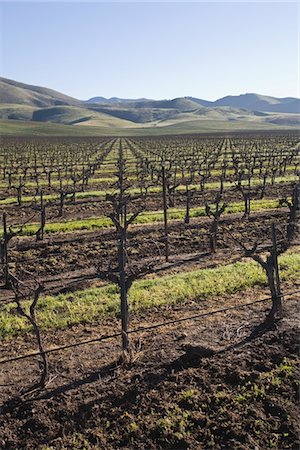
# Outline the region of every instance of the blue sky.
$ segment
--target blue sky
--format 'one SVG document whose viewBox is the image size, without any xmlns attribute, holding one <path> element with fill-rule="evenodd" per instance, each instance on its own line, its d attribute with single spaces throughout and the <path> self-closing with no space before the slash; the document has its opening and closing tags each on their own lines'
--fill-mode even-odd
<svg viewBox="0 0 300 450">
<path fill-rule="evenodd" d="M 82 2 L 77 1 L 27 2 L 1 1 L 0 7 L 1 33 L 0 67 L 2 76 L 27 83 L 50 87 L 78 98 L 85 99 L 98 95 L 108 97 L 112 96 L 125 97 L 172 98 L 180 96 L 192 96 L 213 100 L 225 95 L 252 92 L 282 97 L 287 96 L 299 96 L 298 39 L 299 30 L 297 2 L 151 2 Z"/>
</svg>

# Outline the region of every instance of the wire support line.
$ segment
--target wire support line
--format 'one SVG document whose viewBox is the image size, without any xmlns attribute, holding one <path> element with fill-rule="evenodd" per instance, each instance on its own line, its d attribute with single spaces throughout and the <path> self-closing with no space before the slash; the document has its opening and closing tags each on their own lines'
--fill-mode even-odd
<svg viewBox="0 0 300 450">
<path fill-rule="evenodd" d="M 132 330 L 128 330 L 126 334 L 133 334 L 145 332 L 162 327 L 190 320 L 193 320 L 214 315 L 232 310 L 238 309 L 265 302 L 272 299 L 271 295 L 270 297 L 265 298 L 243 304 L 211 311 L 206 313 L 198 314 L 178 319 L 163 322 L 155 324 L 151 326 L 145 327 L 140 327 Z M 47 349 L 42 354 L 48 354 L 63 350 L 104 341 L 118 337 L 122 336 L 121 332 L 109 335 L 101 336 L 100 337 L 75 343 L 53 348 Z M 0 364 L 18 361 L 42 355 L 40 352 L 32 352 L 32 353 L 2 360 L 0 360 Z M 300 292 L 300 289 L 295 291 L 283 293 L 276 298 L 281 298 L 290 296 Z"/>
</svg>

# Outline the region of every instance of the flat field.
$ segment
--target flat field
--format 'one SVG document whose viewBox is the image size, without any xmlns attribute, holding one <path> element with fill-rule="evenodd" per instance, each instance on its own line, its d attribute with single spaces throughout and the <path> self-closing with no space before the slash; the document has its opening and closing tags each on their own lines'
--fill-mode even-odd
<svg viewBox="0 0 300 450">
<path fill-rule="evenodd" d="M 298 444 L 296 368 L 298 364 L 295 314 L 298 310 L 300 269 L 299 237 L 295 191 L 299 183 L 300 143 L 297 132 L 284 132 L 223 135 L 146 136 L 124 137 L 2 137 L 0 158 L 1 263 L 0 272 L 1 379 L 2 403 L 0 446 L 4 448 L 79 449 L 117 448 L 140 449 L 178 448 L 244 449 L 257 448 L 296 449 Z M 283 301 L 284 319 L 252 340 L 253 332 L 263 321 L 272 306 L 265 269 L 250 256 L 266 257 L 274 246 L 272 226 L 276 233 L 281 291 L 286 294 Z M 36 306 L 36 317 L 45 349 L 68 346 L 84 341 L 92 342 L 49 353 L 49 373 L 44 387 L 28 393 L 27 389 L 39 379 L 39 359 L 37 355 L 25 359 L 3 362 L 16 357 L 36 352 L 37 346 L 32 325 L 28 319 L 34 288 L 39 284 L 44 288 Z M 121 363 L 120 291 L 114 277 L 121 271 L 120 241 L 124 247 L 126 278 L 134 282 L 128 293 L 130 351 Z M 128 223 L 124 240 L 119 228 Z M 27 317 L 16 307 L 20 300 Z M 105 336 L 113 336 L 103 341 L 96 340 Z"/>
</svg>

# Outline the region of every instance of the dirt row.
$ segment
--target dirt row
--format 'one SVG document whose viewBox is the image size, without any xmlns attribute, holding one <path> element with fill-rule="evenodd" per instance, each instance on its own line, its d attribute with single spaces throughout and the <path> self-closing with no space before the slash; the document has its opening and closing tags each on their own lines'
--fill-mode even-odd
<svg viewBox="0 0 300 450">
<path fill-rule="evenodd" d="M 63 217 L 59 217 L 59 209 L 58 202 L 50 202 L 46 203 L 46 214 L 48 223 L 69 220 L 76 220 L 87 219 L 92 217 L 107 216 L 111 213 L 111 206 L 106 200 L 99 198 L 91 198 L 78 199 L 75 201 L 67 200 L 64 208 Z M 35 207 L 24 204 L 24 206 L 10 205 L 0 206 L 0 212 L 5 210 L 7 212 L 9 225 L 21 225 L 31 218 L 30 222 L 39 222 L 39 214 Z M 267 185 L 265 193 L 264 199 L 278 199 L 290 196 L 293 188 L 293 183 L 281 183 L 283 184 Z M 153 211 L 162 210 L 162 193 L 152 193 L 147 196 L 146 202 L 139 201 L 135 201 L 137 207 L 141 206 L 146 211 Z M 224 201 L 227 203 L 234 203 L 239 201 L 243 201 L 243 197 L 235 189 L 231 188 L 224 191 Z M 175 207 L 181 208 L 185 208 L 186 202 L 184 192 L 175 194 Z M 192 196 L 190 204 L 191 208 L 199 207 L 204 205 L 203 197 L 198 194 Z M 205 196 L 206 201 L 213 201 L 217 192 L 214 190 L 207 190 Z M 260 190 L 254 189 L 252 195 L 252 199 L 260 199 Z"/>
<path fill-rule="evenodd" d="M 116 262 L 118 241 L 116 232 L 111 229 L 107 229 L 94 232 L 82 232 L 53 235 L 43 241 L 37 242 L 32 238 L 15 238 L 11 241 L 9 249 L 10 267 L 11 271 L 21 278 L 32 274 L 43 277 L 48 276 L 54 277 L 72 271 L 80 271 L 93 268 L 101 270 L 107 270 L 109 264 Z M 273 211 L 255 213 L 247 220 L 241 220 L 241 214 L 223 216 L 225 218 L 219 222 L 219 249 L 237 247 L 228 231 L 249 246 L 257 241 L 266 244 L 270 241 L 270 232 L 271 222 L 275 222 L 280 233 L 285 233 L 288 214 L 286 210 L 271 210 Z M 177 255 L 206 253 L 209 249 L 209 237 L 210 219 L 204 218 L 196 218 L 188 225 L 178 221 L 171 221 L 169 228 L 169 239 L 170 253 L 173 257 Z M 158 223 L 150 225 L 132 226 L 128 234 L 127 249 L 129 264 L 134 264 L 151 257 L 152 261 L 164 255 L 164 240 L 162 224 Z"/>
</svg>

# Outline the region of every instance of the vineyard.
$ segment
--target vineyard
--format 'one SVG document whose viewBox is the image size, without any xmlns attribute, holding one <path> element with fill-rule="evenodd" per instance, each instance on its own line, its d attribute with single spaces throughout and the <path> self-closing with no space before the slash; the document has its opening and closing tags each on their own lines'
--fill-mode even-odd
<svg viewBox="0 0 300 450">
<path fill-rule="evenodd" d="M 154 448 L 203 448 L 207 449 L 296 448 L 297 430 L 293 400 L 287 405 L 277 405 L 283 392 L 295 399 L 297 387 L 292 377 L 296 370 L 295 333 L 300 271 L 298 215 L 300 190 L 300 141 L 297 132 L 253 134 L 118 138 L 100 137 L 2 137 L 0 159 L 0 286 L 0 318 L 2 346 L 0 363 L 2 412 L 2 448 Z M 236 411 L 250 417 L 246 431 L 239 428 L 234 415 Z M 261 405 L 246 413 L 248 399 Z M 229 422 L 235 423 L 234 430 L 228 431 Z M 269 402 L 263 413 L 260 406 Z M 167 388 L 172 384 L 172 396 Z"/>
</svg>

